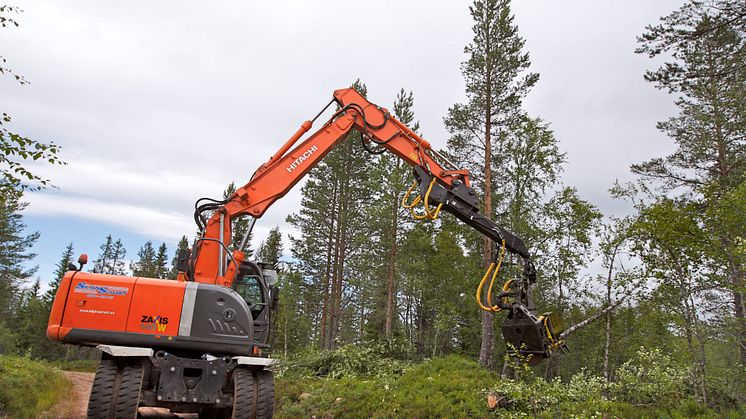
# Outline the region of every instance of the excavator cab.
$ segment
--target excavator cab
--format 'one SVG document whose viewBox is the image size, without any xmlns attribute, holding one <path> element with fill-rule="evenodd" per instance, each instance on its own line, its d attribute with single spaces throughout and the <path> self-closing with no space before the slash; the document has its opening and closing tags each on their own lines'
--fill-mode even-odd
<svg viewBox="0 0 746 419">
<path fill-rule="evenodd" d="M 257 263 L 249 261 L 244 261 L 241 266 L 232 286 L 233 290 L 241 296 L 248 306 L 252 316 L 254 325 L 254 340 L 260 346 L 266 345 L 269 340 L 269 329 L 272 312 L 276 305 L 274 302 L 277 298 L 277 290 L 275 286 L 277 282 L 277 273 L 272 264 L 261 262 Z"/>
</svg>

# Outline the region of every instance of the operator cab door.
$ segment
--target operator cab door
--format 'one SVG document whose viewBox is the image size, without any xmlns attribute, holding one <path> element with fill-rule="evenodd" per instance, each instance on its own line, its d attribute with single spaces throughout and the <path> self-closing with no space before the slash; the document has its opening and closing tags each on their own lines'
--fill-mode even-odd
<svg viewBox="0 0 746 419">
<path fill-rule="evenodd" d="M 254 320 L 254 331 L 255 341 L 263 343 L 267 343 L 269 335 L 270 308 L 269 299 L 269 291 L 261 274 L 251 263 L 243 263 L 233 284 L 233 288 L 242 298 L 248 306 Z"/>
</svg>

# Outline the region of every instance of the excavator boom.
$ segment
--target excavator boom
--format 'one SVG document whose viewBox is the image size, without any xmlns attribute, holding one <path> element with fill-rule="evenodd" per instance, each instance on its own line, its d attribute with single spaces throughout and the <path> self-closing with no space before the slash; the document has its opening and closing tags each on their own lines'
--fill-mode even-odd
<svg viewBox="0 0 746 419">
<path fill-rule="evenodd" d="M 523 267 L 523 279 L 508 282 L 494 304 L 491 291 L 502 261 L 494 260 L 485 277 L 492 275 L 485 305 L 481 303 L 482 296 L 476 295 L 481 308 L 490 311 L 510 310 L 504 335 L 510 335 L 515 346 L 531 346 L 523 352 L 539 359 L 549 356 L 550 350 L 561 347 L 562 343 L 554 339 L 548 316 L 537 316 L 532 297 L 532 291 L 536 281 L 536 271 L 525 243 L 518 237 L 480 213 L 477 194 L 471 186 L 468 171 L 460 169 L 431 147 L 430 143 L 392 116 L 388 110 L 370 102 L 353 88 L 335 90 L 331 103 L 338 107 L 330 119 L 304 140 L 299 140 L 312 127 L 313 121 L 305 121 L 299 130 L 265 163 L 256 171 L 249 181 L 226 200 L 210 202 L 196 206 L 195 218 L 204 232 L 193 247 L 191 263 L 185 275 L 190 280 L 230 287 L 244 256 L 240 249 L 229 250 L 226 241 L 232 236 L 231 221 L 237 217 L 248 216 L 255 220 L 263 215 L 271 205 L 283 196 L 309 172 L 328 153 L 354 130 L 361 133 L 364 147 L 371 153 L 391 152 L 413 167 L 415 183 L 405 197 L 404 207 L 410 208 L 417 219 L 435 219 L 440 211 L 444 210 L 489 238 L 497 245 L 518 257 Z M 426 214 L 417 216 L 412 207 L 421 202 Z M 407 204 L 406 197 L 416 190 L 419 196 Z M 212 210 L 212 216 L 206 220 L 201 214 Z M 529 341 L 522 338 L 525 333 L 535 336 Z"/>
</svg>

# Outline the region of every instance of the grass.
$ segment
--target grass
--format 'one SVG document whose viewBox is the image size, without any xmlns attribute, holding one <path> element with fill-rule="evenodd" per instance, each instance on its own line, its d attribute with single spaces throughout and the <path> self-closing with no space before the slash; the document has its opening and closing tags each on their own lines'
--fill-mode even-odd
<svg viewBox="0 0 746 419">
<path fill-rule="evenodd" d="M 276 379 L 276 397 L 275 418 L 314 417 L 318 418 L 347 417 L 394 418 L 399 417 L 420 418 L 471 417 L 477 418 L 514 417 L 562 418 L 577 417 L 632 418 L 734 418 L 746 417 L 744 407 L 721 411 L 714 410 L 696 402 L 685 395 L 677 404 L 641 405 L 618 399 L 600 400 L 593 390 L 584 389 L 588 384 L 581 379 L 576 383 L 536 384 L 506 382 L 493 373 L 482 368 L 475 362 L 459 355 L 433 359 L 410 367 L 399 374 L 366 376 L 348 375 L 339 378 L 313 376 L 285 375 Z M 512 388 L 512 394 L 502 393 L 508 396 L 506 406 L 490 409 L 486 402 L 489 391 L 496 392 L 500 381 L 503 389 Z M 527 402 L 533 406 L 523 406 Z M 546 407 L 538 408 L 542 403 Z"/>
<path fill-rule="evenodd" d="M 59 369 L 53 367 L 47 363 L 33 360 L 24 357 L 0 355 L 0 417 L 16 418 L 21 419 L 40 417 L 46 411 L 55 405 L 68 392 L 68 383 L 64 378 Z"/>
<path fill-rule="evenodd" d="M 474 362 L 461 357 L 450 356 L 432 360 L 407 369 L 402 375 L 382 378 L 367 378 L 345 377 L 340 379 L 322 378 L 282 378 L 277 380 L 276 391 L 277 404 L 275 416 L 279 418 L 310 417 L 371 417 L 376 418 L 399 417 L 419 418 L 432 417 L 482 417 L 490 414 L 486 401 L 486 391 L 496 380 L 497 376 L 481 368 Z"/>
<path fill-rule="evenodd" d="M 49 361 L 50 365 L 61 370 L 68 371 L 83 372 L 87 372 L 94 373 L 98 367 L 99 361 L 97 360 L 56 360 L 54 361 Z"/>
</svg>

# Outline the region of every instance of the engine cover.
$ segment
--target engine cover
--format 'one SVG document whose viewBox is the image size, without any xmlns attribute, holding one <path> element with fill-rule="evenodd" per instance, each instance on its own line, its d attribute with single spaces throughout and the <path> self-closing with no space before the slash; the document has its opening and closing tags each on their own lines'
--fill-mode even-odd
<svg viewBox="0 0 746 419">
<path fill-rule="evenodd" d="M 234 355 L 252 355 L 254 334 L 252 315 L 246 302 L 233 290 L 217 285 L 159 279 L 119 276 L 72 271 L 67 273 L 61 282 L 53 304 L 47 330 L 48 339 L 69 343 L 88 345 L 104 344 L 146 347 L 171 350 L 177 349 Z"/>
</svg>

